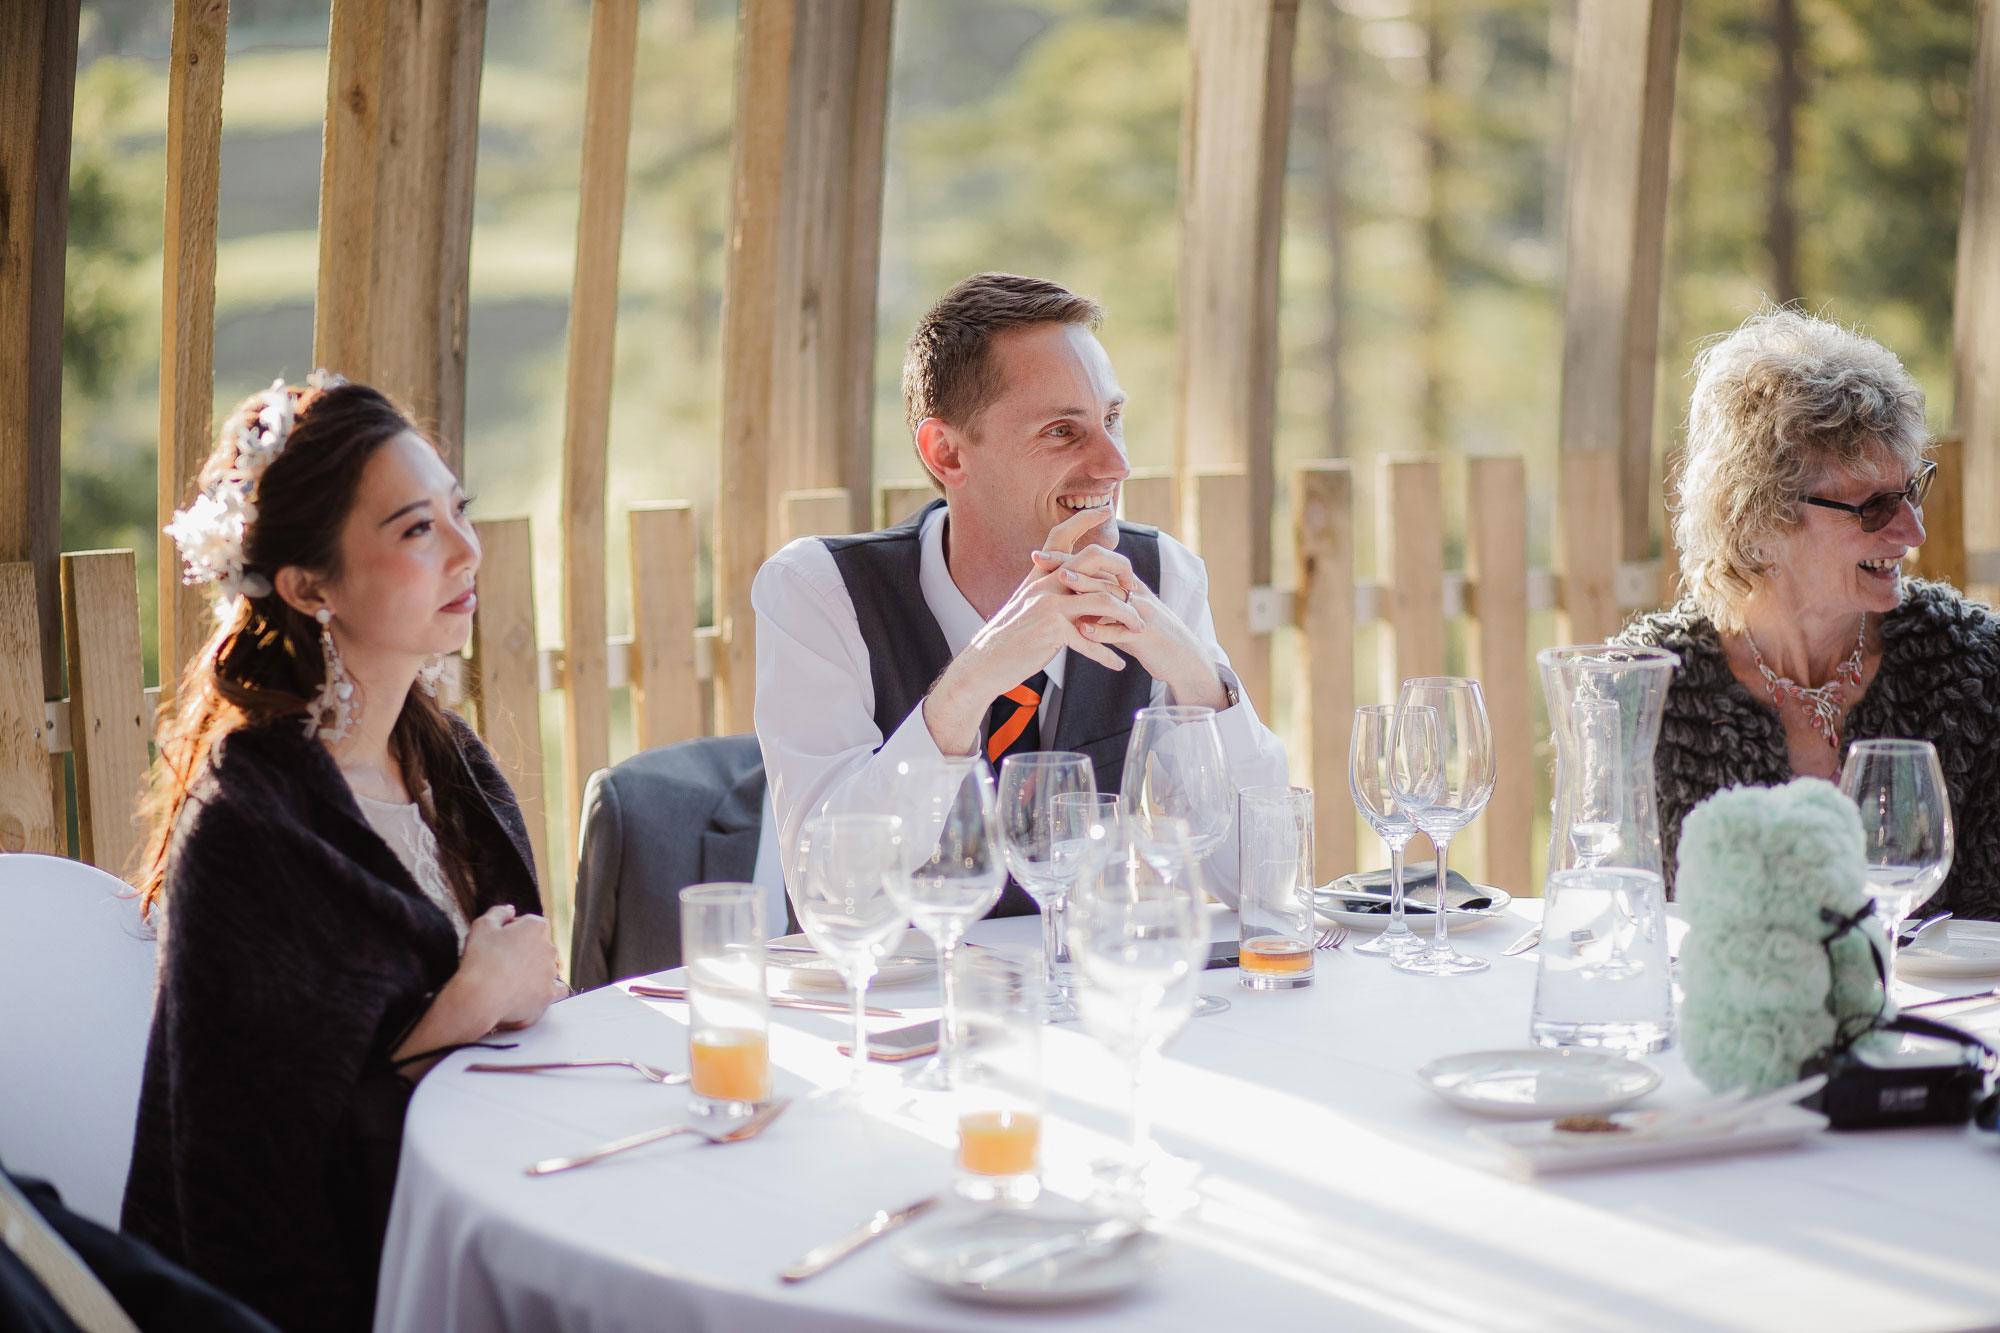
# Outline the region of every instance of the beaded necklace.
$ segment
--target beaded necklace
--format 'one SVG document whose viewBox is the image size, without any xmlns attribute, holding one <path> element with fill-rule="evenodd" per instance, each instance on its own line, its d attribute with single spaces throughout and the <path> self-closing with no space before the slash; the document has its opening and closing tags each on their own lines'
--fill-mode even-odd
<svg viewBox="0 0 2000 1333">
<path fill-rule="evenodd" d="M 1843 694 L 1845 688 L 1859 685 L 1863 672 L 1866 618 L 1863 612 L 1855 648 L 1849 658 L 1837 668 L 1832 680 L 1817 688 L 1807 688 L 1786 677 L 1779 677 L 1768 667 L 1746 625 L 1744 632 L 1756 666 L 1763 677 L 1774 704 L 1781 707 L 1783 698 L 1789 698 L 1804 707 L 1808 724 L 1826 738 L 1830 746 L 1838 748 L 1837 724 L 1845 701 Z"/>
</svg>

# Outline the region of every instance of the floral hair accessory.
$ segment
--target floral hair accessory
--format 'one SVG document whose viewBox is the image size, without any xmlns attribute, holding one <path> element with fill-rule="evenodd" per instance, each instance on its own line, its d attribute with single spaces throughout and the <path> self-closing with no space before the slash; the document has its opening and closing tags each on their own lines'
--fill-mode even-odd
<svg viewBox="0 0 2000 1333">
<path fill-rule="evenodd" d="M 235 415 L 224 434 L 234 459 L 188 508 L 177 511 L 164 530 L 175 542 L 184 563 L 183 582 L 187 586 L 212 585 L 212 596 L 227 604 L 239 596 L 263 597 L 273 590 L 267 577 L 245 568 L 246 531 L 257 518 L 255 494 L 260 477 L 282 451 L 296 422 L 296 408 L 282 378 L 251 400 L 258 407 L 254 416 Z M 345 384 L 344 377 L 319 369 L 307 377 L 310 390 L 320 392 Z"/>
</svg>

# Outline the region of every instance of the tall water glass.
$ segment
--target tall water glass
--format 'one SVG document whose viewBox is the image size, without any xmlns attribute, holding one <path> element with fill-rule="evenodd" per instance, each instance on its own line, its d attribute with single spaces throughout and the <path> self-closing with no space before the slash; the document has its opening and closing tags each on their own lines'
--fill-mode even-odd
<svg viewBox="0 0 2000 1333">
<path fill-rule="evenodd" d="M 838 814 L 815 817 L 803 827 L 799 882 L 789 886 L 796 915 L 809 939 L 833 964 L 852 990 L 852 1073 L 847 1089 L 830 1100 L 851 1105 L 860 1103 L 870 1079 L 867 1061 L 866 993 L 882 957 L 899 937 L 908 919 L 900 900 L 900 881 L 906 873 L 901 820 L 893 815 Z"/>
<path fill-rule="evenodd" d="M 1049 1022 L 1065 1021 L 1077 1016 L 1065 994 L 1062 961 L 1061 912 L 1073 879 L 1065 879 L 1065 868 L 1058 863 L 1057 799 L 1065 794 L 1095 793 L 1095 768 L 1086 756 L 1072 752 L 1044 751 L 1005 756 L 1000 769 L 999 816 L 1007 869 L 1041 909 L 1045 960 L 1045 1004 Z"/>
<path fill-rule="evenodd" d="M 957 1193 L 976 1200 L 1026 1204 L 1039 1194 L 1040 1148 L 1045 1096 L 1041 1058 L 1042 988 L 1030 968 L 996 953 L 967 953 L 955 957 L 960 1018 L 968 1041 L 958 1065 L 959 1079 L 953 1093 L 958 1125 Z"/>
<path fill-rule="evenodd" d="M 1453 975 L 1481 971 L 1491 966 L 1486 959 L 1456 951 L 1448 941 L 1448 850 L 1450 840 L 1483 811 L 1493 792 L 1497 770 L 1491 730 L 1478 681 L 1451 676 L 1406 679 L 1401 688 L 1392 738 L 1392 786 L 1398 798 L 1407 803 L 1412 820 L 1436 845 L 1437 906 L 1433 940 L 1429 946 L 1391 959 L 1398 969 L 1429 975 Z M 1405 723 L 1400 711 L 1418 707 L 1432 708 L 1437 718 L 1435 751 L 1423 737 L 1420 728 Z M 1442 783 L 1432 788 L 1425 779 L 1434 764 L 1442 773 Z"/>
<path fill-rule="evenodd" d="M 1201 706 L 1167 705 L 1142 708 L 1135 715 L 1121 779 L 1121 808 L 1149 828 L 1163 819 L 1183 823 L 1194 866 L 1223 843 L 1230 833 L 1235 811 L 1235 786 L 1229 776 L 1213 709 Z M 1227 1011 L 1228 1002 L 1218 997 L 1197 995 L 1194 1013 L 1206 1015 Z"/>
<path fill-rule="evenodd" d="M 766 908 L 763 888 L 748 883 L 692 885 L 680 891 L 683 952 L 689 1008 L 690 1112 L 703 1119 L 749 1115 L 771 1098 L 771 1083 L 768 1045 L 769 1003 L 765 980 Z"/>
<path fill-rule="evenodd" d="M 1069 907 L 1068 932 L 1078 971 L 1077 1001 L 1085 1028 L 1127 1066 L 1131 1093 L 1130 1140 L 1125 1156 L 1100 1166 L 1100 1173 L 1115 1203 L 1143 1212 L 1162 1211 L 1180 1165 L 1160 1154 L 1153 1142 L 1143 1086 L 1160 1050 L 1189 1020 L 1207 946 L 1206 923 L 1186 832 L 1177 820 L 1155 819 L 1149 826 L 1130 816 L 1121 821 L 1116 844 L 1101 873 L 1076 890 Z"/>
<path fill-rule="evenodd" d="M 1950 798 L 1935 748 L 1928 740 L 1872 739 L 1852 743 L 1840 774 L 1839 789 L 1858 805 L 1863 830 L 1866 888 L 1884 922 L 1889 939 L 1891 969 L 1897 952 L 1897 934 L 1902 922 L 1942 884 L 1953 862 L 1955 837 Z"/>
<path fill-rule="evenodd" d="M 1252 989 L 1291 989 L 1312 985 L 1314 965 L 1313 791 L 1308 787 L 1256 786 L 1239 790 L 1237 815 L 1239 882 L 1239 972 L 1241 984 Z"/>
<path fill-rule="evenodd" d="M 1391 742 L 1398 711 L 1396 705 L 1370 705 L 1357 708 L 1350 746 L 1349 783 L 1353 801 L 1371 828 L 1388 845 L 1391 861 L 1391 897 L 1388 927 L 1353 949 L 1356 953 L 1391 956 L 1421 949 L 1423 944 L 1409 927 L 1405 915 L 1404 850 L 1418 831 L 1407 806 L 1396 797 L 1391 778 Z M 1404 711 L 1408 754 L 1438 758 L 1435 711 L 1420 706 Z M 1408 780 L 1423 801 L 1442 783 L 1442 770 L 1434 763 L 1428 770 L 1411 772 Z"/>
<path fill-rule="evenodd" d="M 949 1088 L 953 1080 L 957 1023 L 953 957 L 965 931 L 995 905 L 1007 875 L 999 842 L 994 784 L 983 757 L 946 757 L 899 766 L 900 808 L 905 823 L 904 850 L 909 872 L 897 881 L 901 905 L 913 925 L 931 939 L 935 947 L 943 1001 L 938 1054 L 910 1080 L 918 1087 Z"/>
</svg>

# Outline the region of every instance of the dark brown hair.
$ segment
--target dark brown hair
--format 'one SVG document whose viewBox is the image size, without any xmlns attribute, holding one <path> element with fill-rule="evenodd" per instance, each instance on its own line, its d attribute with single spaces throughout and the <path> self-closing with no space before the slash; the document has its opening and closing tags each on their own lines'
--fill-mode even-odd
<svg viewBox="0 0 2000 1333">
<path fill-rule="evenodd" d="M 137 885 L 149 914 L 165 888 L 168 849 L 186 797 L 217 741 L 236 729 L 288 719 L 283 725 L 303 726 L 309 704 L 325 682 L 318 622 L 289 605 L 274 589 L 262 597 L 241 597 L 219 608 L 222 621 L 179 677 L 173 702 L 161 710 L 150 790 L 144 808 L 152 827 Z M 279 569 L 292 564 L 336 579 L 342 567 L 339 540 L 368 461 L 383 443 L 415 428 L 408 416 L 377 389 L 344 383 L 324 390 L 290 387 L 296 418 L 282 451 L 259 478 L 253 496 L 257 515 L 245 534 L 245 566 L 274 586 Z M 461 812 L 473 798 L 445 712 L 422 686 L 411 688 L 391 735 L 392 750 L 439 843 L 445 870 L 461 906 L 471 915 L 475 897 L 466 868 L 474 849 Z M 253 420 L 261 407 L 255 396 L 233 412 L 200 475 L 199 486 L 206 488 L 236 461 L 230 423 Z"/>
<path fill-rule="evenodd" d="M 948 291 L 919 321 L 908 345 L 902 378 L 907 423 L 913 437 L 921 420 L 933 416 L 971 434 L 979 416 L 1005 388 L 989 354 L 992 342 L 1003 331 L 1043 324 L 1084 325 L 1094 329 L 1102 322 L 1103 310 L 1093 301 L 1046 280 L 1002 273 L 981 273 L 965 279 Z"/>
</svg>

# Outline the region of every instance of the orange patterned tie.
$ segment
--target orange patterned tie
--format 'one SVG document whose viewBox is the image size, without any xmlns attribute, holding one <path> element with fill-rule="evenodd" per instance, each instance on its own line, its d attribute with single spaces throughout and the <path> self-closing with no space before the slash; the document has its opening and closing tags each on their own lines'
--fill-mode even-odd
<svg viewBox="0 0 2000 1333">
<path fill-rule="evenodd" d="M 1003 757 L 1010 753 L 1032 751 L 1039 748 L 1038 710 L 1047 682 L 1046 672 L 1039 672 L 1022 684 L 1006 692 L 996 700 L 989 714 L 988 739 L 986 748 L 989 761 L 997 767 Z"/>
</svg>

